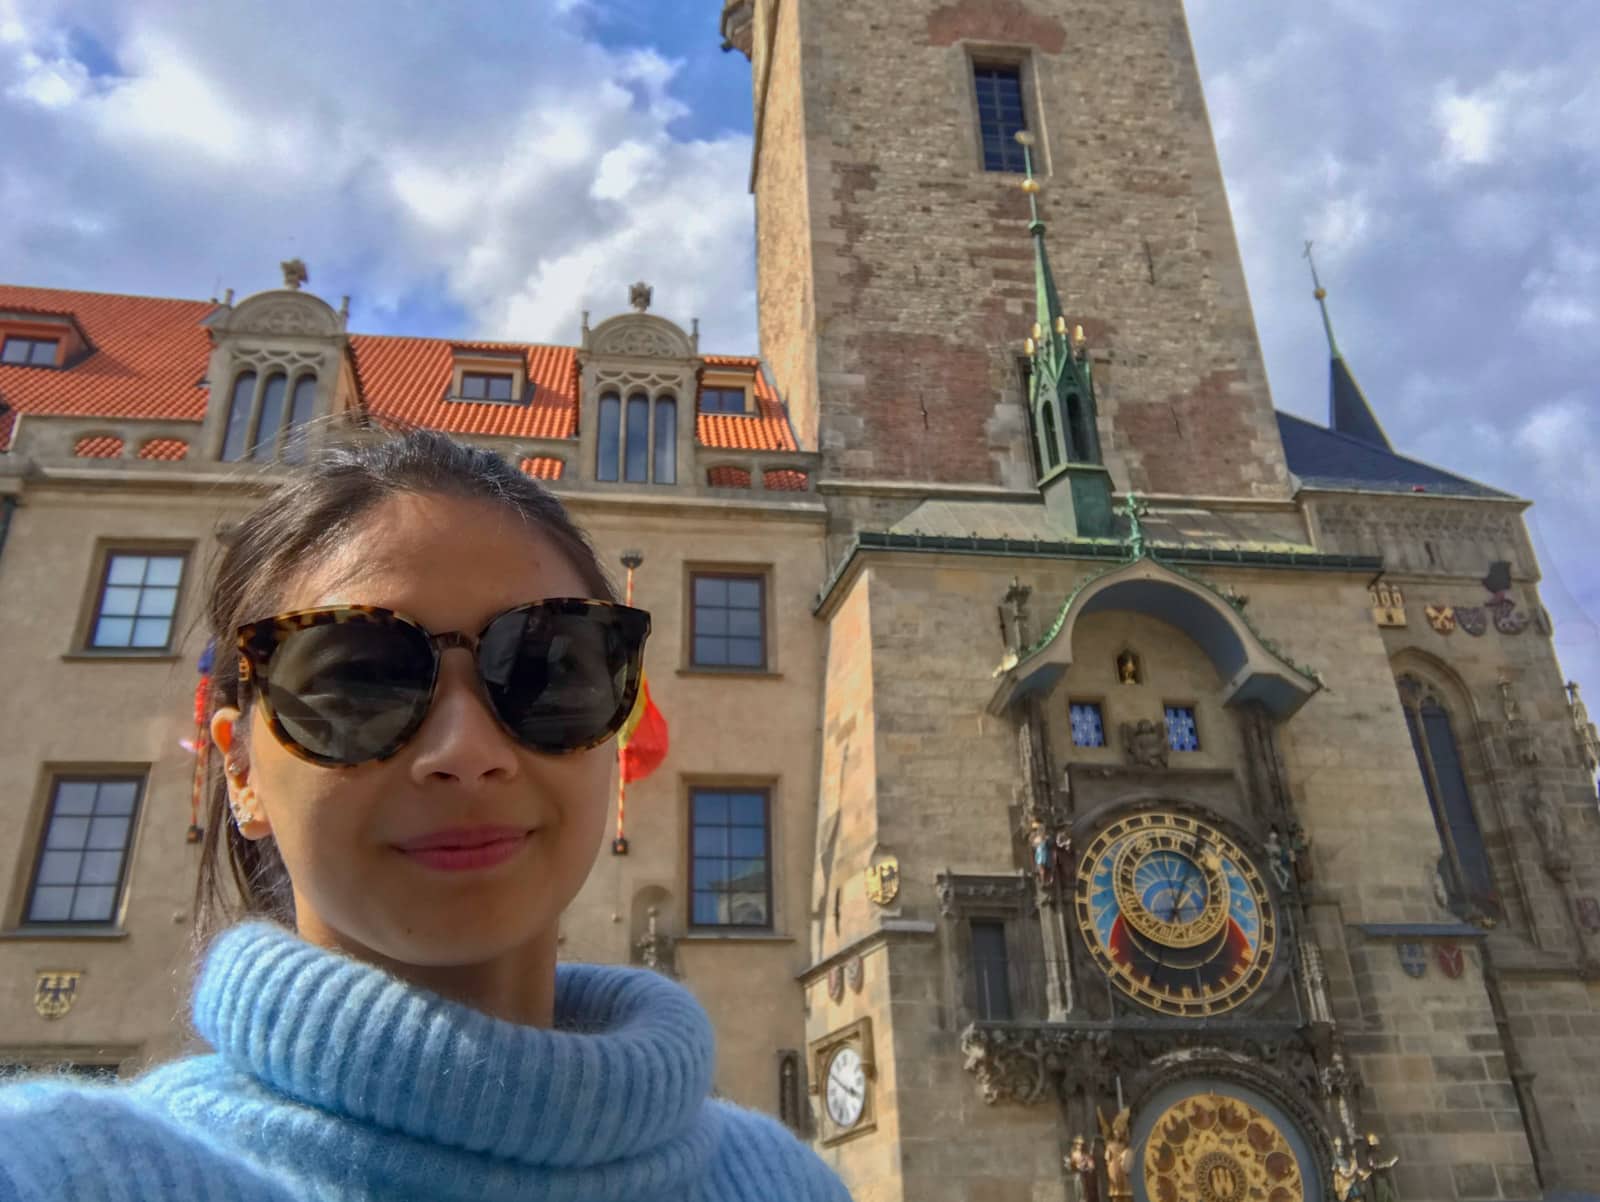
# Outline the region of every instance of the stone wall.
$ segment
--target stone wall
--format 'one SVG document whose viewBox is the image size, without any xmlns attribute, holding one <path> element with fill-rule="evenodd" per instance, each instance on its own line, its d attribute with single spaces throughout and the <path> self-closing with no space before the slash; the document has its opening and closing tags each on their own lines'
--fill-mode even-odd
<svg viewBox="0 0 1600 1202">
<path fill-rule="evenodd" d="M 1146 492 L 1286 496 L 1287 476 L 1203 100 L 1179 0 L 919 0 L 890 8 L 835 0 L 788 0 L 779 5 L 770 61 L 756 29 L 758 251 L 762 348 L 807 445 L 814 430 L 830 476 L 1027 485 L 1032 479 L 1017 363 L 1034 312 L 1034 277 L 1020 177 L 981 169 L 972 59 L 1019 62 L 1046 186 L 1042 199 L 1052 257 L 1070 321 L 1082 323 L 1096 355 L 1103 447 L 1117 486 Z"/>
</svg>

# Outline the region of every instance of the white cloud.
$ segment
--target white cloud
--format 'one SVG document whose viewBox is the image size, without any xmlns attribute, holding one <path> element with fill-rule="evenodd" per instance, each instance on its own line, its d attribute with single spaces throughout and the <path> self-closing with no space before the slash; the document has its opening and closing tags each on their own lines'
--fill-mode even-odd
<svg viewBox="0 0 1600 1202">
<path fill-rule="evenodd" d="M 1455 90 L 1455 84 L 1452 80 L 1435 100 L 1434 119 L 1443 138 L 1442 156 L 1447 164 L 1462 166 L 1481 166 L 1493 162 L 1500 152 L 1505 116 L 1506 96 L 1493 94 L 1487 89 L 1465 96 Z"/>
<path fill-rule="evenodd" d="M 1558 235 L 1551 240 L 1546 262 L 1529 270 L 1522 283 L 1522 290 L 1527 297 L 1522 317 L 1522 325 L 1532 332 L 1559 335 L 1588 330 L 1600 323 L 1600 246 L 1589 246 L 1570 236 Z"/>
</svg>

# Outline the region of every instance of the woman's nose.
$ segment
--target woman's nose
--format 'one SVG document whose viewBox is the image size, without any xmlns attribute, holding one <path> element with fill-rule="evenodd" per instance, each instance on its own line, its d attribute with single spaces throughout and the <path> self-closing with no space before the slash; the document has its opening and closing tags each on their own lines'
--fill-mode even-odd
<svg viewBox="0 0 1600 1202">
<path fill-rule="evenodd" d="M 493 714 L 479 684 L 472 655 L 465 648 L 452 648 L 443 654 L 432 708 L 415 736 L 416 751 L 411 769 L 418 782 L 445 777 L 471 787 L 487 781 L 509 779 L 517 774 L 517 760 L 513 744 Z"/>
</svg>

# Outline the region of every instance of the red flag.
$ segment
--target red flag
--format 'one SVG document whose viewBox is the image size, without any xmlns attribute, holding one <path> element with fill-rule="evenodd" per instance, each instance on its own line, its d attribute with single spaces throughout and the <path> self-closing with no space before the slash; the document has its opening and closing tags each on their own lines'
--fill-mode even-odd
<svg viewBox="0 0 1600 1202">
<path fill-rule="evenodd" d="M 634 707 L 619 733 L 622 782 L 629 783 L 643 779 L 658 767 L 667 754 L 669 742 L 667 725 L 663 716 L 650 698 L 647 678 L 642 677 L 639 692 Z"/>
</svg>

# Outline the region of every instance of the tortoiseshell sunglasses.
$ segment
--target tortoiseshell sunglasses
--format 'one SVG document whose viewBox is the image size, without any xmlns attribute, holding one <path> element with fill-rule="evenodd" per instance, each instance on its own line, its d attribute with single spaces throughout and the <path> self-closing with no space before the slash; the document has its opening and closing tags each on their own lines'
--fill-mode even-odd
<svg viewBox="0 0 1600 1202">
<path fill-rule="evenodd" d="M 237 632 L 241 688 L 252 683 L 273 733 L 288 750 L 307 761 L 329 766 L 350 766 L 393 757 L 419 729 L 432 706 L 443 651 L 458 646 L 472 652 L 490 708 L 505 731 L 520 744 L 544 754 L 565 754 L 598 746 L 617 732 L 634 706 L 642 673 L 643 650 L 651 625 L 647 611 L 591 599 L 554 598 L 515 607 L 495 616 L 475 638 L 461 632 L 431 633 L 414 620 L 388 609 L 357 605 L 298 610 L 241 625 Z"/>
</svg>

